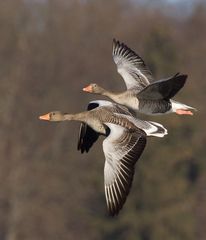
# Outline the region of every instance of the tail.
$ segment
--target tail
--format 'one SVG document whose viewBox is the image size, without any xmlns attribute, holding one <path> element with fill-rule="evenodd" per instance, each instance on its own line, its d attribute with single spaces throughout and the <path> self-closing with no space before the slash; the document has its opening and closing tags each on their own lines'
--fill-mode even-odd
<svg viewBox="0 0 206 240">
<path fill-rule="evenodd" d="M 197 109 L 193 107 L 187 105 L 173 100 L 171 100 L 171 102 L 172 106 L 171 111 L 181 115 L 193 115 L 193 112 L 191 111 L 197 111 Z"/>
<path fill-rule="evenodd" d="M 163 137 L 168 134 L 168 132 L 166 128 L 162 125 L 156 122 L 148 121 L 147 123 L 151 124 L 150 125 L 149 129 L 145 130 L 145 131 L 147 135 L 148 136 Z"/>
<path fill-rule="evenodd" d="M 163 137 L 168 134 L 168 132 L 166 128 L 162 125 L 156 122 L 148 121 L 141 120 L 137 118 L 134 118 L 133 116 L 121 114 L 117 114 L 115 115 L 121 116 L 128 119 L 130 121 L 137 127 L 143 130 L 146 134 L 148 136 Z"/>
</svg>

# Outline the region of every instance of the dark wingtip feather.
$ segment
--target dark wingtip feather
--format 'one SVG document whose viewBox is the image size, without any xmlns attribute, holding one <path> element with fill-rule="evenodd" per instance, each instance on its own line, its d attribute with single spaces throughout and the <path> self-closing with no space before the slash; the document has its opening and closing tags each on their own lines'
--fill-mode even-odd
<svg viewBox="0 0 206 240">
<path fill-rule="evenodd" d="M 169 99 L 175 96 L 180 90 L 181 89 L 182 89 L 186 82 L 188 75 L 184 74 L 179 74 L 179 73 L 177 74 L 173 77 L 172 77 L 170 81 L 171 83 L 171 88 L 169 92 L 168 91 L 168 96 L 164 96 L 168 99 Z"/>
<path fill-rule="evenodd" d="M 95 132 L 92 128 L 85 124 L 82 124 L 80 127 L 80 131 L 78 143 L 77 149 L 81 151 L 81 153 L 85 153 L 84 152 L 88 153 L 93 144 L 96 142 L 99 136 L 99 133 Z"/>
<path fill-rule="evenodd" d="M 178 82 L 180 89 L 179 87 L 179 91 L 184 85 L 187 79 L 188 75 L 184 74 L 180 74 L 174 77 Z"/>
<path fill-rule="evenodd" d="M 99 134 L 96 132 L 86 124 L 85 123 L 81 123 L 79 131 L 78 141 L 77 146 L 77 150 L 80 151 L 81 151 L 82 155 L 85 151 L 86 152 L 88 153 L 89 150 L 97 139 L 98 139 Z M 87 110 L 89 111 L 93 109 L 98 107 L 99 105 L 98 103 L 94 102 L 90 102 L 88 105 Z"/>
<path fill-rule="evenodd" d="M 113 38 L 112 45 L 112 49 L 115 49 L 117 42 L 115 38 Z"/>
</svg>

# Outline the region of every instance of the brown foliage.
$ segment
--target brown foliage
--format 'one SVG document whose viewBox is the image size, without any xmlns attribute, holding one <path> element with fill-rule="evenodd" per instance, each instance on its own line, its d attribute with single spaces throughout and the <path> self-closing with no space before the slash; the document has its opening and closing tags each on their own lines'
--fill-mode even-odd
<svg viewBox="0 0 206 240">
<path fill-rule="evenodd" d="M 158 8 L 154 9 L 127 1 L 115 0 L 110 3 L 103 1 L 35 1 L 0 1 L 0 111 L 1 115 L 0 172 L 0 239 L 14 240 L 59 239 L 163 239 L 205 239 L 206 205 L 205 181 L 206 177 L 204 156 L 205 154 L 204 143 L 206 139 L 204 128 L 205 110 L 204 112 L 206 70 L 205 66 L 206 12 L 205 5 L 198 5 L 188 17 L 175 19 L 174 14 L 169 16 Z M 97 82 L 103 86 L 115 90 L 124 89 L 124 84 L 117 72 L 111 56 L 112 37 L 125 42 L 143 57 L 158 79 L 180 72 L 189 74 L 188 83 L 176 98 L 199 109 L 193 118 L 170 115 L 151 119 L 160 122 L 168 128 L 169 134 L 165 139 L 151 139 L 137 167 L 135 179 L 131 193 L 126 204 L 118 217 L 110 220 L 106 215 L 103 182 L 104 157 L 101 148 L 101 139 L 93 148 L 90 153 L 82 155 L 76 151 L 78 124 L 72 123 L 49 124 L 38 120 L 38 115 L 51 110 L 60 110 L 70 112 L 84 111 L 88 102 L 97 97 L 81 92 L 82 87 L 91 82 Z M 150 117 L 140 116 L 145 119 Z"/>
</svg>

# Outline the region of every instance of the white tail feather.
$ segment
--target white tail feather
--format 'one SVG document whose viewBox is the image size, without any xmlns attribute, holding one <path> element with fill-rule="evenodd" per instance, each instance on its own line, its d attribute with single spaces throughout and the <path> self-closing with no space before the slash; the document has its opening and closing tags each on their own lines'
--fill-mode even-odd
<svg viewBox="0 0 206 240">
<path fill-rule="evenodd" d="M 196 111 L 198 110 L 194 108 L 185 104 L 183 104 L 179 102 L 172 100 L 171 101 L 172 106 L 171 110 L 172 112 L 176 112 L 176 110 L 192 110 Z"/>
<path fill-rule="evenodd" d="M 147 134 L 147 136 L 163 137 L 168 134 L 168 132 L 166 128 L 164 128 L 164 126 L 156 122 L 152 122 L 150 121 L 147 123 L 150 123 L 150 128 L 144 132 L 148 133 Z"/>
<path fill-rule="evenodd" d="M 163 137 L 168 134 L 168 132 L 166 128 L 162 125 L 158 123 L 154 122 L 141 120 L 128 115 L 120 114 L 115 114 L 119 116 L 125 117 L 130 121 L 137 127 L 143 130 L 146 134 L 148 136 Z"/>
</svg>

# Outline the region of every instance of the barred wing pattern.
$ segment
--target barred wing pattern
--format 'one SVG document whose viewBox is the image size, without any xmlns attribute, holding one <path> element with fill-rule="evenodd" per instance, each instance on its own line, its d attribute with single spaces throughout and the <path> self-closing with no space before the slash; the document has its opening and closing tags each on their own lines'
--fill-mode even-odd
<svg viewBox="0 0 206 240">
<path fill-rule="evenodd" d="M 104 140 L 103 145 L 103 149 L 105 156 L 104 178 L 105 184 L 105 193 L 108 210 L 111 216 L 117 215 L 120 210 L 123 206 L 129 193 L 132 183 L 135 170 L 135 164 L 141 155 L 145 147 L 146 143 L 146 134 L 141 130 L 137 128 L 136 130 L 130 130 L 115 124 L 109 123 L 105 123 L 110 129 L 110 133 L 108 137 Z"/>
<path fill-rule="evenodd" d="M 149 82 L 154 80 L 151 73 L 147 66 L 145 64 L 142 58 L 139 56 L 125 44 L 120 42 L 113 39 L 113 48 L 112 52 L 114 61 L 116 63 L 118 72 L 123 78 L 125 82 L 127 89 L 136 88 L 138 92 L 139 91 L 140 91 L 148 85 L 151 83 Z"/>
</svg>

